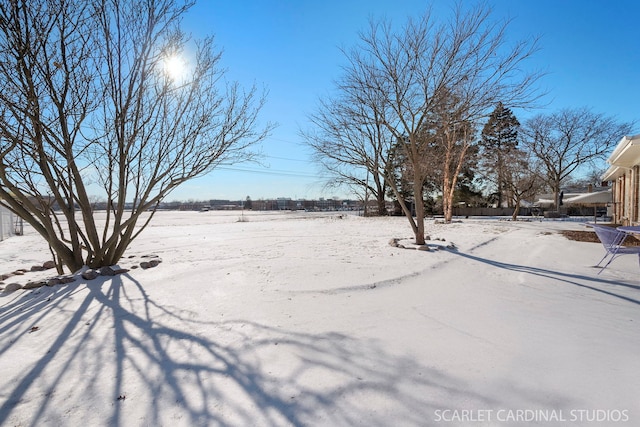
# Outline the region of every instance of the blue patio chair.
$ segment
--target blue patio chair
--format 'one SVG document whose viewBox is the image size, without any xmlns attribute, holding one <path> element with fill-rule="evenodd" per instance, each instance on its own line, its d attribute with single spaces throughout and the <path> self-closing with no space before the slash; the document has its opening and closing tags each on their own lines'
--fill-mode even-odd
<svg viewBox="0 0 640 427">
<path fill-rule="evenodd" d="M 624 246 L 624 242 L 629 234 L 613 227 L 596 224 L 587 223 L 583 225 L 593 228 L 597 236 L 604 246 L 606 252 L 602 259 L 596 264 L 596 267 L 601 267 L 599 274 L 618 256 L 628 254 L 637 254 L 639 258 L 639 265 L 640 263 L 640 246 Z M 603 266 L 599 265 L 604 262 L 606 259 L 607 261 Z"/>
</svg>

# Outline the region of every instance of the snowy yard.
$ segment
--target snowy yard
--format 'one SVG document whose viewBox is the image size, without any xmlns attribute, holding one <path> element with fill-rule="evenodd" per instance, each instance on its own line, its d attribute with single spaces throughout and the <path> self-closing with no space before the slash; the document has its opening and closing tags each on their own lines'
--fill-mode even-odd
<svg viewBox="0 0 640 427">
<path fill-rule="evenodd" d="M 525 222 L 467 219 L 448 225 L 426 223 L 433 250 L 427 252 L 389 246 L 391 238 L 409 239 L 412 232 L 405 218 L 365 218 L 337 213 L 261 212 L 235 212 L 159 212 L 149 228 L 135 241 L 119 265 L 129 273 L 59 286 L 0 293 L 0 426 L 403 426 L 640 425 L 640 271 L 637 256 L 618 257 L 600 276 L 592 266 L 604 255 L 601 244 L 566 240 L 558 231 L 585 229 L 579 223 L 559 221 Z M 28 228 L 25 235 L 0 242 L 0 274 L 42 263 L 51 258 L 45 243 Z M 54 274 L 49 271 L 13 276 L 3 283 L 25 282 Z M 133 268 L 151 254 L 163 259 L 156 268 Z"/>
</svg>

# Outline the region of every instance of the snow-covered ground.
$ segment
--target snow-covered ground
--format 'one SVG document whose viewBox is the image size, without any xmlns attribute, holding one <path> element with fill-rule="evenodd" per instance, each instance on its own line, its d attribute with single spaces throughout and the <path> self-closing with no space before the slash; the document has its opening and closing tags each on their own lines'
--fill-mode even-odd
<svg viewBox="0 0 640 427">
<path fill-rule="evenodd" d="M 0 426 L 405 426 L 640 425 L 640 269 L 636 256 L 620 256 L 601 275 L 593 266 L 604 254 L 601 244 L 568 241 L 557 231 L 585 229 L 579 223 L 566 221 L 516 222 L 468 218 L 448 225 L 427 221 L 432 251 L 395 248 L 388 243 L 395 238 L 407 243 L 412 233 L 405 218 L 365 218 L 342 213 L 160 212 L 118 265 L 129 273 L 59 286 L 0 293 Z M 28 228 L 25 235 L 0 242 L 0 275 L 50 260 L 49 248 Z M 51 270 L 10 277 L 2 284 L 31 282 L 53 274 Z M 131 269 L 152 254 L 164 261 L 152 269 Z"/>
</svg>

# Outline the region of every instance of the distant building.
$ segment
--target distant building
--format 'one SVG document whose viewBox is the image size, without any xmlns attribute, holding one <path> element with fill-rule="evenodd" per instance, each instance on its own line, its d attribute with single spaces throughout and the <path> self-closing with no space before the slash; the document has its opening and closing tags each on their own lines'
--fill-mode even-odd
<svg viewBox="0 0 640 427">
<path fill-rule="evenodd" d="M 294 204 L 291 198 L 278 198 L 277 201 L 277 205 L 279 210 L 290 210 L 294 209 Z"/>
<path fill-rule="evenodd" d="M 256 211 L 287 210 L 324 211 L 349 210 L 361 210 L 364 202 L 357 200 L 327 199 L 321 198 L 317 200 L 295 199 L 283 197 L 272 199 L 250 199 L 250 209 L 247 203 L 247 200 L 233 200 L 213 199 L 205 201 L 198 201 L 194 200 L 184 201 L 160 202 L 158 209 L 165 210 L 201 211 L 218 210 L 236 210 L 249 209 Z M 106 209 L 106 202 L 98 202 L 95 207 L 97 209 Z"/>
</svg>

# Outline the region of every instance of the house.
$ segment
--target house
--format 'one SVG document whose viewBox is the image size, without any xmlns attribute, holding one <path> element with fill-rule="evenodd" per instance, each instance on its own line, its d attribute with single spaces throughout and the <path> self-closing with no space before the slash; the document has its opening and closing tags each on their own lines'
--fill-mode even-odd
<svg viewBox="0 0 640 427">
<path fill-rule="evenodd" d="M 602 177 L 603 181 L 611 181 L 612 185 L 612 209 L 611 216 L 614 223 L 626 225 L 640 225 L 640 134 L 633 136 L 624 136 L 620 141 L 607 161 L 610 166 Z"/>
</svg>

